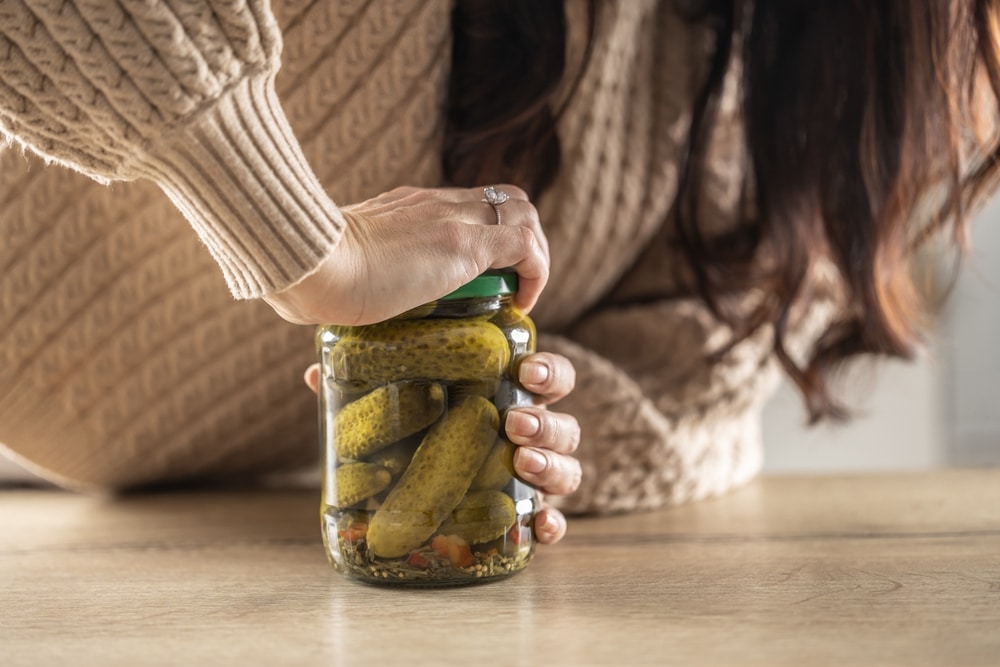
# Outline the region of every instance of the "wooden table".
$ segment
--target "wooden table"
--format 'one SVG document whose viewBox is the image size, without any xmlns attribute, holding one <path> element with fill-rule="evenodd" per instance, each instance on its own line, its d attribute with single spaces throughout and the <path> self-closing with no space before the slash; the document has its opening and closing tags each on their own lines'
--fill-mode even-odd
<svg viewBox="0 0 1000 667">
<path fill-rule="evenodd" d="M 541 549 L 527 571 L 503 582 L 446 590 L 383 589 L 347 581 L 328 567 L 319 537 L 315 491 L 190 491 L 112 499 L 79 496 L 44 490 L 0 491 L 0 665 L 159 665 L 244 664 L 350 666 L 517 665 L 995 665 L 1000 664 L 1000 468 L 899 475 L 765 478 L 722 498 L 674 509 L 614 518 L 574 520 L 563 544 Z"/>
</svg>

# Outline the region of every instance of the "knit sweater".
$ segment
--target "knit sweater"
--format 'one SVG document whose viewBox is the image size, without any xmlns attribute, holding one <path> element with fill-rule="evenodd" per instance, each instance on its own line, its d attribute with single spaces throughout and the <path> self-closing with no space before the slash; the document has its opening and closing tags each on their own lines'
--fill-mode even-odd
<svg viewBox="0 0 1000 667">
<path fill-rule="evenodd" d="M 16 458 L 59 483 L 80 487 L 127 486 L 218 476 L 246 475 L 307 464 L 316 457 L 315 403 L 301 384 L 301 372 L 312 359 L 311 329 L 285 324 L 257 299 L 307 276 L 337 243 L 344 223 L 337 205 L 363 200 L 399 185 L 440 185 L 443 113 L 450 63 L 450 0 L 342 1 L 167 0 L 163 2 L 14 0 L 0 4 L 0 128 L 12 146 L 0 156 L 0 441 Z M 707 34 L 676 16 L 668 0 L 601 1 L 592 52 L 582 72 L 586 22 L 584 3 L 568 0 L 567 82 L 582 73 L 559 125 L 563 165 L 554 184 L 536 203 L 552 250 L 551 280 L 533 315 L 541 332 L 539 347 L 569 356 L 577 368 L 579 386 L 557 406 L 581 421 L 584 480 L 579 492 L 558 501 L 567 511 L 600 512 L 654 507 L 718 494 L 751 478 L 761 467 L 760 412 L 779 377 L 768 326 L 718 356 L 732 334 L 677 280 L 669 220 L 694 95 L 705 73 Z M 732 89 L 711 146 L 702 217 L 709 233 L 735 224 L 745 161 Z M 787 341 L 795 354 L 805 354 L 838 306 L 830 269 L 819 265 Z"/>
</svg>

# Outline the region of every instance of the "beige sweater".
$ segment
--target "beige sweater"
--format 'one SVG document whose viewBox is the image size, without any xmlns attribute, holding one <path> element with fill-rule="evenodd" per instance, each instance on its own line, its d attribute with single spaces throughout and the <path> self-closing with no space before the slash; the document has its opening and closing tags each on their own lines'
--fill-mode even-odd
<svg viewBox="0 0 1000 667">
<path fill-rule="evenodd" d="M 316 458 L 315 403 L 299 378 L 312 357 L 311 330 L 282 323 L 257 298 L 306 276 L 337 242 L 343 223 L 336 202 L 355 202 L 400 185 L 439 184 L 443 112 L 450 56 L 449 0 L 340 0 L 336 2 L 199 0 L 133 1 L 14 0 L 0 4 L 0 127 L 12 145 L 0 158 L 0 440 L 15 457 L 59 482 L 83 487 L 145 484 L 208 476 L 249 474 L 301 465 Z M 664 243 L 693 96 L 704 70 L 705 34 L 675 17 L 668 0 L 602 1 L 593 55 L 559 128 L 564 154 L 557 183 L 537 202 L 552 251 L 551 283 L 534 313 L 544 347 L 572 358 L 580 376 L 577 390 L 558 407 L 581 419 L 584 486 L 562 504 L 571 511 L 619 511 L 703 498 L 750 479 L 761 467 L 760 410 L 778 380 L 770 330 L 762 329 L 713 364 L 706 360 L 730 335 L 697 300 L 677 291 L 664 268 L 678 265 Z M 744 162 L 735 110 L 728 108 L 719 129 L 705 197 L 705 221 L 719 228 L 732 224 Z M 834 311 L 825 268 L 817 268 L 816 289 L 794 328 L 793 347 L 802 354 Z M 585 27 L 583 3 L 568 0 L 570 77 L 579 65 Z M 45 167 L 34 155 L 71 168 Z"/>
</svg>

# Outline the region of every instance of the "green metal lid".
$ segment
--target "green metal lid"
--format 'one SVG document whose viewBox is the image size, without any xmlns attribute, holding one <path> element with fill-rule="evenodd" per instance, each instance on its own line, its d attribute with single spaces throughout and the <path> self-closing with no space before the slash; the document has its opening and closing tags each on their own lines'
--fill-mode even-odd
<svg viewBox="0 0 1000 667">
<path fill-rule="evenodd" d="M 497 296 L 516 293 L 518 286 L 518 274 L 512 269 L 497 269 L 487 271 L 450 293 L 442 297 L 442 300 L 452 300 L 456 299 Z"/>
</svg>

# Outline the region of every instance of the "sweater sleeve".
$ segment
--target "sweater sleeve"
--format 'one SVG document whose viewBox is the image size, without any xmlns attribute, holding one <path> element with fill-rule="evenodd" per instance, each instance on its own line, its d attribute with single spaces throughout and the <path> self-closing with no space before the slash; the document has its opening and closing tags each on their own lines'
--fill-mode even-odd
<svg viewBox="0 0 1000 667">
<path fill-rule="evenodd" d="M 599 514 L 651 509 L 694 501 L 720 494 L 751 479 L 760 470 L 762 459 L 760 420 L 763 403 L 777 385 L 778 369 L 764 350 L 766 334 L 736 347 L 724 362 L 709 364 L 702 343 L 688 349 L 686 368 L 671 366 L 658 359 L 656 369 L 638 370 L 606 345 L 594 345 L 590 336 L 614 331 L 614 346 L 632 346 L 640 336 L 648 346 L 651 329 L 638 337 L 635 330 L 623 336 L 623 328 L 640 319 L 652 323 L 657 315 L 666 317 L 666 327 L 683 317 L 672 305 L 664 305 L 629 312 L 608 312 L 585 324 L 580 338 L 542 334 L 539 348 L 569 357 L 577 370 L 577 385 L 573 392 L 553 407 L 579 419 L 582 435 L 577 455 L 583 470 L 581 486 L 571 495 L 548 500 L 569 514 Z M 673 342 L 691 342 L 687 337 L 697 329 L 697 321 Z"/>
<path fill-rule="evenodd" d="M 697 298 L 675 298 L 637 305 L 608 306 L 596 309 L 560 335 L 541 335 L 538 348 L 568 356 L 577 370 L 577 387 L 554 408 L 572 414 L 581 422 L 582 440 L 577 455 L 584 469 L 581 487 L 572 495 L 550 501 L 570 513 L 608 513 L 653 508 L 698 500 L 720 494 L 755 477 L 763 462 L 762 411 L 782 377 L 773 351 L 774 329 L 765 325 L 731 347 L 732 329 L 721 323 Z M 842 308 L 832 265 L 816 266 L 808 295 L 794 307 L 785 344 L 794 358 L 802 360 Z"/>
<path fill-rule="evenodd" d="M 103 182 L 149 179 L 157 183 L 194 228 L 220 266 L 234 297 L 253 298 L 289 286 L 310 272 L 339 240 L 344 220 L 307 163 L 276 96 L 273 80 L 280 64 L 281 34 L 266 3 L 261 0 L 170 0 L 154 3 L 137 0 L 13 0 L 0 4 L 0 129 L 7 141 Z"/>
</svg>

